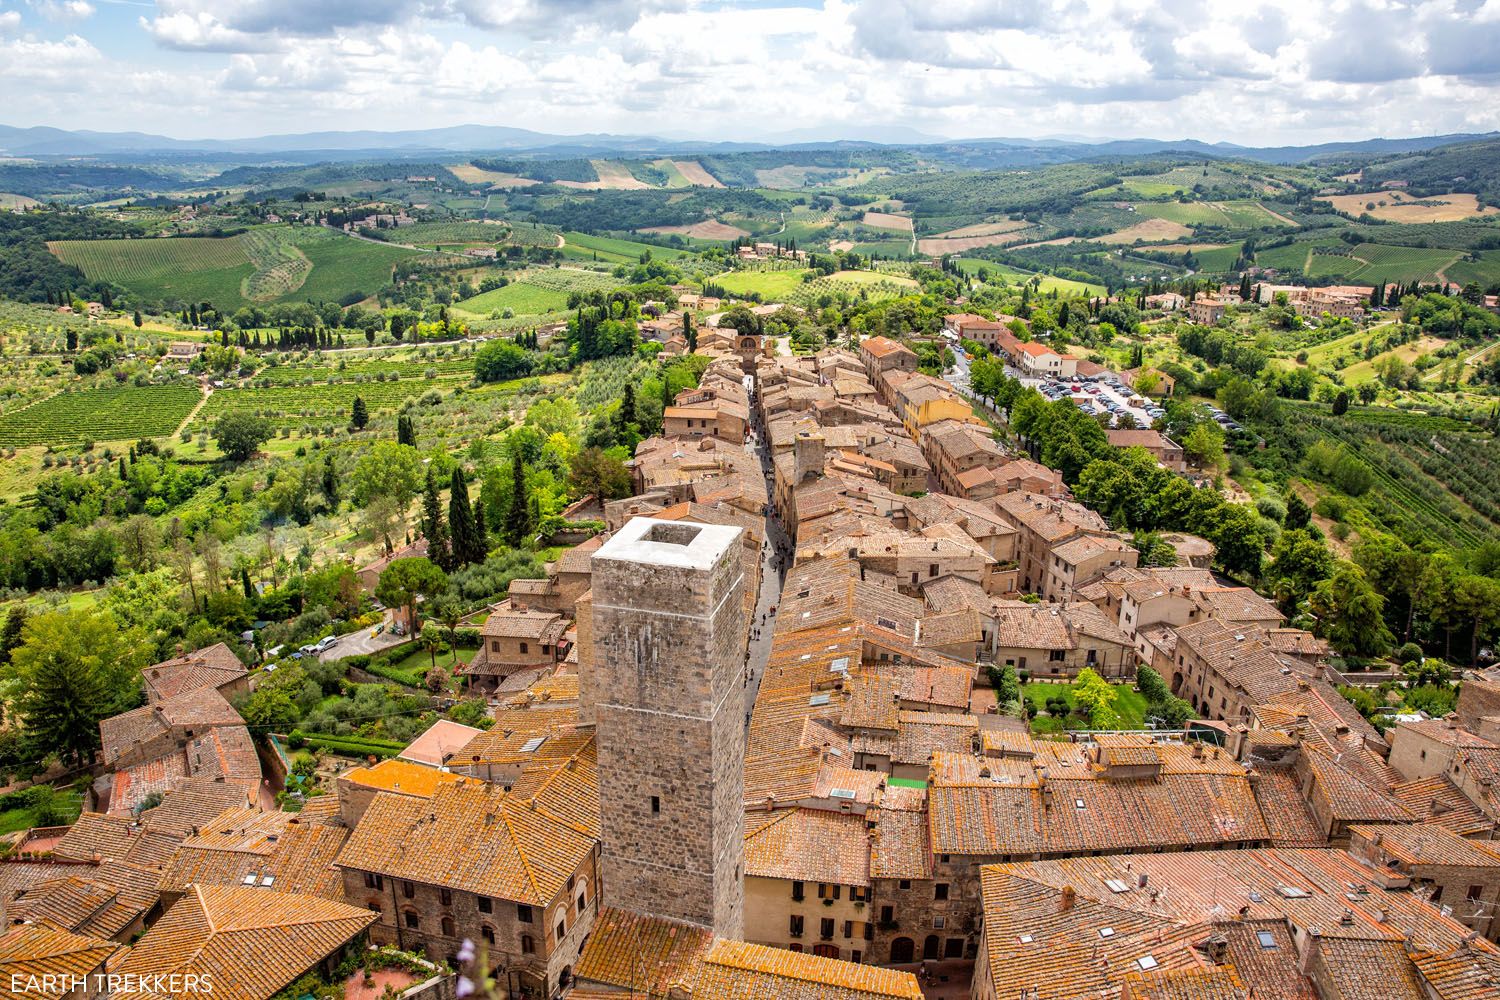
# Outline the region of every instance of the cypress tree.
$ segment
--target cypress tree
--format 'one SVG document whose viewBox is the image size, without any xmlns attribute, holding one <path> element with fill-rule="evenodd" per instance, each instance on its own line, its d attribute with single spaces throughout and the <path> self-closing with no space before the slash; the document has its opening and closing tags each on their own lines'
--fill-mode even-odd
<svg viewBox="0 0 1500 1000">
<path fill-rule="evenodd" d="M 636 402 L 633 384 L 627 382 L 621 398 L 621 402 L 616 414 L 616 428 L 618 433 L 622 435 L 626 433 L 628 424 L 635 421 Z"/>
<path fill-rule="evenodd" d="M 467 485 L 460 469 L 454 468 L 450 483 L 449 517 L 454 563 L 459 566 L 481 561 L 485 554 L 477 533 Z"/>
<path fill-rule="evenodd" d="M 122 482 L 126 481 L 127 477 L 126 460 L 124 456 L 121 456 L 118 461 L 119 476 Z"/>
<path fill-rule="evenodd" d="M 13 606 L 7 615 L 3 629 L 0 633 L 0 664 L 9 663 L 11 652 L 21 644 L 23 629 L 27 615 L 27 611 L 24 605 L 18 604 Z"/>
<path fill-rule="evenodd" d="M 519 455 L 515 455 L 512 460 L 512 493 L 503 532 L 506 543 L 513 546 L 519 545 L 532 532 L 531 513 L 526 495 L 525 474 L 524 465 Z"/>
<path fill-rule="evenodd" d="M 445 571 L 449 571 L 456 567 L 455 551 L 450 547 L 448 530 L 444 523 L 436 478 L 430 465 L 426 474 L 423 495 L 422 531 L 428 542 L 428 558 L 432 563 Z"/>
<path fill-rule="evenodd" d="M 330 505 L 336 507 L 338 503 L 338 481 L 332 454 L 325 456 L 324 465 L 322 473 L 321 488 Z"/>
<path fill-rule="evenodd" d="M 247 568 L 242 567 L 240 572 L 243 591 L 246 600 L 253 601 L 255 597 L 254 591 Z"/>
<path fill-rule="evenodd" d="M 414 426 L 409 414 L 403 413 L 398 417 L 397 430 L 397 437 L 398 443 L 414 447 L 416 446 Z"/>
<path fill-rule="evenodd" d="M 362 430 L 368 423 L 368 413 L 366 405 L 362 397 L 356 396 L 353 401 L 351 409 L 351 427 L 356 430 Z"/>
</svg>

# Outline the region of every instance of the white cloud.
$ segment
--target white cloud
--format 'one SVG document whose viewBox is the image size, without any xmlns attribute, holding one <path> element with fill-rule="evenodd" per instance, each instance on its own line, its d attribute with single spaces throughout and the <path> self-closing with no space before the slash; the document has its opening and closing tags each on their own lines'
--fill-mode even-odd
<svg viewBox="0 0 1500 1000">
<path fill-rule="evenodd" d="M 815 127 L 833 133 L 896 125 L 952 136 L 1087 134 L 1283 143 L 1500 127 L 1500 0 L 1262 0 L 1252 12 L 1231 17 L 1200 0 L 826 0 L 819 5 L 753 6 L 718 0 L 339 0 L 161 0 L 138 24 L 158 51 L 107 63 L 107 71 L 78 77 L 72 98 L 51 92 L 35 111 L 67 124 L 199 135 L 361 128 L 412 128 L 473 121 L 565 133 L 603 131 L 743 138 Z M 33 86 L 20 72 L 6 73 L 20 101 L 47 88 L 48 66 Z M 97 17 L 72 29 L 98 65 L 106 62 L 86 41 L 105 19 Z M 17 11 L 0 14 L 0 38 L 25 30 Z M 90 0 L 28 0 L 36 9 L 87 6 Z M 76 43 L 27 37 L 35 45 Z"/>
<path fill-rule="evenodd" d="M 49 20 L 66 21 L 80 21 L 95 14 L 95 6 L 85 0 L 28 0 L 28 4 Z"/>
</svg>

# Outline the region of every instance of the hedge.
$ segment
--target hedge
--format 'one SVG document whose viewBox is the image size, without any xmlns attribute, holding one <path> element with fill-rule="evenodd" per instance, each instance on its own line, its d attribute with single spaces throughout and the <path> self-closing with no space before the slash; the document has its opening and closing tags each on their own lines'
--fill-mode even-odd
<svg viewBox="0 0 1500 1000">
<path fill-rule="evenodd" d="M 303 745 L 339 754 L 358 756 L 373 756 L 383 759 L 397 756 L 405 746 L 391 741 L 378 740 L 349 736 L 338 736 L 294 730 L 288 738 L 292 746 L 299 747 Z"/>
</svg>

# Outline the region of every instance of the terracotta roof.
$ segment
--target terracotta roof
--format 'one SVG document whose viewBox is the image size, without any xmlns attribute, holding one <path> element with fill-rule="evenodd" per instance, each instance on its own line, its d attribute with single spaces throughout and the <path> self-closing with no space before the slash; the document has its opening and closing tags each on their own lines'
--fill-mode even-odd
<svg viewBox="0 0 1500 1000">
<path fill-rule="evenodd" d="M 1132 1000 L 1249 1000 L 1250 995 L 1233 967 L 1215 968 L 1188 968 L 1163 971 L 1126 973 L 1123 980 L 1128 986 Z"/>
<path fill-rule="evenodd" d="M 1494 822 L 1454 784 L 1446 774 L 1397 784 L 1390 790 L 1398 800 L 1416 815 L 1421 823 L 1443 827 L 1461 836 L 1483 833 L 1494 828 Z"/>
<path fill-rule="evenodd" d="M 666 995 L 675 988 L 691 992 L 701 959 L 714 939 L 708 928 L 605 906 L 599 911 L 576 964 L 576 978 L 582 982 L 599 983 L 624 990 L 642 990 L 652 995 Z"/>
<path fill-rule="evenodd" d="M 1038 758 L 1010 769 L 1000 761 L 937 752 L 931 766 L 928 795 L 932 847 L 937 853 L 995 856 L 1218 846 L 1270 840 L 1270 833 L 1243 768 L 1226 755 L 1205 755 L 1201 760 L 1167 747 L 1160 748 L 1162 767 L 1155 781 L 1105 779 L 1078 748 L 1037 743 Z M 1046 765 L 1045 781 L 1034 769 Z"/>
<path fill-rule="evenodd" d="M 1209 967 L 1207 943 L 1219 938 L 1229 964 L 1268 997 L 1314 1000 L 1319 995 L 1299 970 L 1299 956 L 1317 948 L 1330 977 L 1343 984 L 1340 996 L 1408 998 L 1404 985 L 1411 983 L 1401 964 L 1407 953 L 1452 952 L 1468 934 L 1468 927 L 1435 911 L 1406 891 L 1384 891 L 1373 879 L 1371 870 L 1343 851 L 1264 849 L 1093 857 L 988 866 L 981 870 L 989 969 L 994 996 L 1017 996 L 1023 987 L 1038 987 L 1040 1000 L 1118 995 L 1122 977 L 1135 972 Z M 1474 941 L 1468 946 L 1483 957 L 1500 954 L 1489 942 Z M 1153 968 L 1143 968 L 1139 959 L 1149 954 Z M 1298 928 L 1299 940 L 1294 945 L 1288 927 Z"/>
<path fill-rule="evenodd" d="M 261 1000 L 278 992 L 364 930 L 378 917 L 372 912 L 320 897 L 241 886 L 199 886 L 192 887 L 141 939 L 120 964 L 118 972 L 128 975 L 198 975 L 206 986 L 174 992 L 174 997 L 226 1000 Z"/>
<path fill-rule="evenodd" d="M 870 877 L 870 853 L 863 816 L 834 812 L 824 809 L 792 808 L 746 814 L 744 851 L 746 875 L 797 881 L 833 882 L 845 885 L 868 886 Z"/>
<path fill-rule="evenodd" d="M 79 977 L 94 974 L 121 947 L 115 943 L 72 933 L 44 925 L 34 924 L 11 928 L 0 939 L 0 979 L 6 983 L 8 993 L 12 983 L 19 982 L 20 988 L 12 995 L 40 1000 L 58 1000 L 73 993 L 72 986 L 60 978 L 49 981 L 45 977 Z"/>
<path fill-rule="evenodd" d="M 1267 768 L 1256 772 L 1254 787 L 1255 795 L 1270 834 L 1271 845 L 1275 847 L 1317 847 L 1326 845 L 1327 840 L 1300 789 L 1297 777 L 1287 768 Z"/>
<path fill-rule="evenodd" d="M 548 644 L 554 644 L 560 640 L 569 627 L 566 618 L 555 612 L 504 608 L 492 612 L 486 619 L 481 629 L 481 635 L 486 638 L 499 637 L 534 640 Z"/>
<path fill-rule="evenodd" d="M 595 834 L 579 827 L 573 817 L 563 818 L 518 801 L 495 785 L 467 784 L 441 786 L 428 801 L 386 793 L 377 794 L 336 861 L 339 867 L 380 874 L 535 905 L 548 905 L 595 845 Z M 597 815 L 597 788 L 591 806 Z"/>
<path fill-rule="evenodd" d="M 222 642 L 145 668 L 142 673 L 147 697 L 152 702 L 165 700 L 190 691 L 205 687 L 217 688 L 247 675 L 247 669 L 229 647 Z"/>
<path fill-rule="evenodd" d="M 925 811 L 881 808 L 874 811 L 875 823 L 870 849 L 870 873 L 872 878 L 927 879 L 932 875 L 932 857 L 928 839 L 928 826 Z"/>
<path fill-rule="evenodd" d="M 1340 997 L 1356 997 L 1362 1000 L 1428 1000 L 1421 978 L 1401 942 L 1385 940 L 1378 941 L 1342 939 L 1331 936 L 1318 943 L 1326 978 Z"/>
<path fill-rule="evenodd" d="M 126 930 L 156 905 L 158 873 L 154 869 L 139 868 L 115 860 L 89 866 L 57 865 L 52 878 L 35 883 L 18 898 L 5 904 L 6 914 L 12 922 L 46 922 L 58 928 L 97 938 L 112 938 Z"/>
<path fill-rule="evenodd" d="M 905 345 L 883 336 L 866 337 L 860 344 L 861 348 L 876 357 L 883 357 L 893 354 L 904 353 L 913 353 Z"/>
<path fill-rule="evenodd" d="M 249 808 L 228 811 L 205 826 L 199 834 L 185 839 L 160 879 L 162 891 L 184 892 L 191 884 L 238 885 L 253 877 L 259 887 L 268 884 L 280 892 L 306 893 L 342 900 L 342 882 L 333 863 L 350 833 L 345 827 L 319 821 L 315 814 L 270 812 Z"/>
<path fill-rule="evenodd" d="M 1437 865 L 1500 869 L 1500 852 L 1487 848 L 1484 844 L 1466 839 L 1444 828 L 1400 823 L 1352 825 L 1349 831 L 1372 841 L 1378 838 L 1378 847 L 1381 852 L 1410 866 Z"/>
<path fill-rule="evenodd" d="M 243 725 L 244 721 L 228 702 L 215 688 L 202 687 L 103 720 L 99 723 L 104 763 L 112 763 L 138 745 L 159 737 L 177 727 L 190 727 L 198 730 L 218 726 Z"/>
<path fill-rule="evenodd" d="M 167 863 L 183 837 L 181 833 L 157 831 L 150 826 L 121 817 L 92 813 L 83 813 L 53 849 L 54 857 L 65 860 L 113 859 L 144 867 L 159 867 Z"/>
<path fill-rule="evenodd" d="M 742 942 L 719 939 L 715 941 L 703 960 L 694 994 L 721 1000 L 764 1000 L 773 996 L 779 1000 L 881 1000 L 885 998 L 921 999 L 923 995 L 913 974 Z"/>
<path fill-rule="evenodd" d="M 409 796 L 431 798 L 439 789 L 447 786 L 478 783 L 476 779 L 399 759 L 386 759 L 372 766 L 355 768 L 339 774 L 340 780 L 381 791 L 397 792 Z"/>
</svg>

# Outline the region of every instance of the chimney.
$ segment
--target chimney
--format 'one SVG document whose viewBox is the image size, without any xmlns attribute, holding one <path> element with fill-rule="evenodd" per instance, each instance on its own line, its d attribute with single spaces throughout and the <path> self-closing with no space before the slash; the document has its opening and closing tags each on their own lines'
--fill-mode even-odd
<svg viewBox="0 0 1500 1000">
<path fill-rule="evenodd" d="M 1076 900 L 1076 893 L 1074 888 L 1070 885 L 1065 885 L 1061 891 L 1059 906 L 1059 912 L 1069 912 L 1073 907 Z"/>
</svg>

